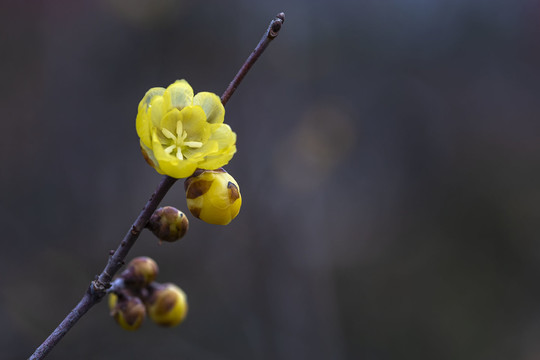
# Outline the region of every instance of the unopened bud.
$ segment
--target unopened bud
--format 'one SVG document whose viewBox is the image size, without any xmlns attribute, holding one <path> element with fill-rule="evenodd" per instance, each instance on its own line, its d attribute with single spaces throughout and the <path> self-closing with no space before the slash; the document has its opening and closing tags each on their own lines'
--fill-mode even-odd
<svg viewBox="0 0 540 360">
<path fill-rule="evenodd" d="M 142 257 L 137 257 L 130 261 L 126 269 L 122 272 L 120 276 L 123 280 L 125 286 L 134 289 L 141 289 L 149 284 L 154 281 L 159 271 L 157 263 L 152 259 L 143 255 Z"/>
<path fill-rule="evenodd" d="M 179 287 L 171 283 L 161 284 L 153 283 L 152 286 L 151 294 L 146 302 L 149 317 L 157 324 L 162 326 L 169 327 L 175 326 L 181 323 L 187 314 L 188 307 L 186 295 Z"/>
<path fill-rule="evenodd" d="M 131 331 L 137 330 L 141 325 L 146 315 L 146 309 L 142 301 L 137 297 L 127 295 L 123 293 L 119 295 L 112 293 L 109 296 L 109 304 L 110 314 L 123 329 Z"/>
<path fill-rule="evenodd" d="M 177 241 L 185 235 L 189 227 L 189 222 L 184 213 L 174 207 L 166 206 L 156 210 L 149 220 L 147 227 L 162 241 L 171 242 Z"/>
<path fill-rule="evenodd" d="M 224 170 L 220 168 L 216 170 L 198 170 L 190 177 L 186 179 L 184 184 L 186 192 L 187 205 L 192 215 L 208 223 L 222 225 L 226 225 L 236 217 L 240 210 L 242 200 L 238 184 L 234 178 Z"/>
</svg>

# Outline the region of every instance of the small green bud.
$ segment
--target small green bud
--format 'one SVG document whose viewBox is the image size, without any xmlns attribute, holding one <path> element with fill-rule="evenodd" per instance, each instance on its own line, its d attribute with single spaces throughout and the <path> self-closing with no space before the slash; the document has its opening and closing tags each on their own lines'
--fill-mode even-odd
<svg viewBox="0 0 540 360">
<path fill-rule="evenodd" d="M 189 221 L 183 212 L 173 207 L 166 206 L 156 210 L 151 217 L 147 226 L 160 240 L 168 242 L 173 242 L 178 240 L 185 235 L 189 227 Z"/>
<path fill-rule="evenodd" d="M 130 296 L 124 293 L 117 294 L 113 293 L 109 293 L 109 304 L 110 314 L 123 329 L 131 331 L 137 330 L 141 325 L 146 315 L 146 309 L 142 301 L 138 297 Z"/>
<path fill-rule="evenodd" d="M 159 268 L 156 262 L 149 257 L 143 256 L 141 257 L 137 257 L 131 260 L 126 269 L 121 273 L 120 278 L 122 278 L 124 283 L 126 287 L 134 289 L 140 289 L 145 287 L 154 281 L 159 271 Z"/>
</svg>

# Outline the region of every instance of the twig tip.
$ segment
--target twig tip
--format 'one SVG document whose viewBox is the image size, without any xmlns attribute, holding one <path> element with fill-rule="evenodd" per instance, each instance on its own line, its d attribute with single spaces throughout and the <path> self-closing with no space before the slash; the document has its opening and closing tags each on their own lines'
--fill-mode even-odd
<svg viewBox="0 0 540 360">
<path fill-rule="evenodd" d="M 272 21 L 268 32 L 268 36 L 272 39 L 276 37 L 282 26 L 284 22 L 285 18 L 285 13 L 281 12 L 276 15 L 276 16 Z"/>
</svg>

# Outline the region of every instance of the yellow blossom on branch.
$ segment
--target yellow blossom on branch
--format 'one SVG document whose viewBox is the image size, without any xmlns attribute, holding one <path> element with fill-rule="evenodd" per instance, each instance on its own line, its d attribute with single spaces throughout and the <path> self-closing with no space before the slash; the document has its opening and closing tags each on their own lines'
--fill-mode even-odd
<svg viewBox="0 0 540 360">
<path fill-rule="evenodd" d="M 167 88 L 153 88 L 148 91 L 140 102 L 136 122 L 136 128 L 140 141 L 142 153 L 147 161 L 158 173 L 163 174 L 176 178 L 184 178 L 190 176 L 197 168 L 212 170 L 223 166 L 231 160 L 236 150 L 236 135 L 227 124 L 223 124 L 225 111 L 220 99 L 216 94 L 205 92 L 198 93 L 194 96 L 193 90 L 186 80 L 178 80 Z"/>
</svg>

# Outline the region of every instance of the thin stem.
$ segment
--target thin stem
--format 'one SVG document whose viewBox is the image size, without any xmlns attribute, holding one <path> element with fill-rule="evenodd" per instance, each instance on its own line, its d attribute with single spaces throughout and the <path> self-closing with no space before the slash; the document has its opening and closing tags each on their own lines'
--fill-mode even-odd
<svg viewBox="0 0 540 360">
<path fill-rule="evenodd" d="M 285 15 L 282 11 L 272 20 L 268 28 L 256 47 L 246 60 L 221 97 L 221 102 L 225 105 L 250 69 L 264 51 L 269 44 L 278 34 L 285 20 Z"/>
<path fill-rule="evenodd" d="M 54 347 L 73 326 L 94 304 L 98 302 L 92 295 L 88 289 L 83 297 L 75 307 L 40 346 L 36 350 L 30 357 L 29 359 L 43 359 Z"/>
<path fill-rule="evenodd" d="M 79 302 L 41 345 L 34 352 L 29 359 L 34 360 L 43 359 L 86 312 L 96 304 L 101 301 L 107 293 L 107 289 L 111 287 L 111 281 L 114 276 L 123 265 L 125 258 L 161 201 L 177 179 L 165 175 L 160 183 L 125 236 L 116 249 L 110 253 L 109 259 L 104 269 L 90 285 L 82 298 Z M 268 45 L 277 35 L 284 20 L 284 13 L 279 13 L 271 23 L 265 34 L 253 52 L 245 62 L 222 96 L 220 101 L 225 105 L 249 70 Z"/>
<path fill-rule="evenodd" d="M 93 306 L 99 302 L 106 295 L 106 291 L 110 284 L 112 278 L 124 263 L 125 257 L 139 236 L 141 231 L 147 223 L 161 201 L 168 191 L 177 180 L 177 179 L 165 175 L 164 177 L 131 227 L 115 251 L 111 255 L 104 270 L 90 285 L 83 297 L 75 307 L 49 336 L 36 350 L 30 357 L 31 360 L 43 359 L 56 345 L 81 317 Z"/>
<path fill-rule="evenodd" d="M 99 276 L 93 283 L 94 290 L 97 290 L 102 292 L 107 290 L 114 275 L 124 264 L 124 260 L 133 245 L 148 222 L 150 218 L 165 195 L 177 180 L 178 179 L 167 176 L 164 176 L 153 195 L 152 195 L 134 223 L 121 242 L 118 247 L 110 257 L 108 262 L 105 268 Z"/>
</svg>

